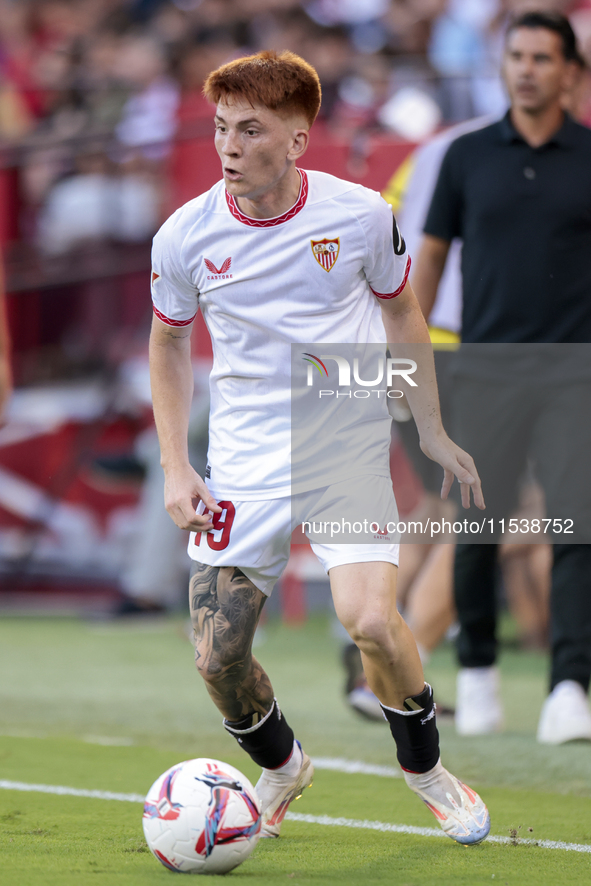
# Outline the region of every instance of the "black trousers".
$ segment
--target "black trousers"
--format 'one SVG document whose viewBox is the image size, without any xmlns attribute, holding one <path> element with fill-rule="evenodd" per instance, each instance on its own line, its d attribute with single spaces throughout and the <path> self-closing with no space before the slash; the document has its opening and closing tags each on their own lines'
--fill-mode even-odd
<svg viewBox="0 0 591 886">
<path fill-rule="evenodd" d="M 519 483 L 529 459 L 533 464 L 536 477 L 544 489 L 547 517 L 575 520 L 576 532 L 571 543 L 564 543 L 565 536 L 547 534 L 540 539 L 553 543 L 554 552 L 550 608 L 551 656 L 550 689 L 564 679 L 575 679 L 588 690 L 591 673 L 591 544 L 579 542 L 588 538 L 591 525 L 591 390 L 587 383 L 539 387 L 500 384 L 476 379 L 458 378 L 454 386 L 453 401 L 452 438 L 473 456 L 482 480 L 487 509 L 483 516 L 496 522 L 509 517 L 517 504 Z M 497 654 L 495 577 L 498 533 L 496 528 L 485 537 L 488 543 L 480 543 L 477 536 L 461 536 L 457 547 L 454 574 L 455 597 L 460 627 L 458 650 L 460 664 L 465 667 L 489 666 L 495 662 Z M 483 514 L 473 507 L 460 515 L 481 522 Z"/>
<path fill-rule="evenodd" d="M 566 679 L 577 680 L 587 691 L 591 674 L 591 545 L 553 544 L 554 555 L 550 604 L 551 654 L 550 691 L 561 681 Z M 494 664 L 497 657 L 495 573 L 497 546 L 493 544 L 459 544 L 456 550 L 454 576 L 455 598 L 460 628 L 457 645 L 459 663 L 464 667 L 480 667 Z"/>
</svg>

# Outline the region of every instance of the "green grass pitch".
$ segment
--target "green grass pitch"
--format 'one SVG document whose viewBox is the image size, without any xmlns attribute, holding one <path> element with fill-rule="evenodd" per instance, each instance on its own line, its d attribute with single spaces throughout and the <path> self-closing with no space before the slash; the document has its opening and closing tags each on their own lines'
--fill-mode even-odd
<svg viewBox="0 0 591 886">
<path fill-rule="evenodd" d="M 157 775 L 176 762 L 195 756 L 214 756 L 235 765 L 254 781 L 258 771 L 222 729 L 219 717 L 193 670 L 191 649 L 182 620 L 120 624 L 86 624 L 71 620 L 3 620 L 0 624 L 0 780 L 143 795 Z M 524 844 L 521 838 L 591 845 L 591 746 L 582 744 L 553 748 L 536 745 L 535 728 L 545 689 L 545 656 L 507 651 L 503 656 L 502 673 L 508 728 L 502 735 L 476 739 L 458 738 L 449 724 L 440 724 L 444 764 L 483 794 L 492 813 L 492 834 L 506 838 L 516 832 L 516 845 L 490 842 L 467 849 L 448 839 L 331 826 L 286 820 L 280 841 L 260 841 L 252 857 L 228 876 L 249 886 L 297 883 L 325 886 L 355 884 L 407 886 L 505 884 L 509 886 L 591 885 L 591 854 Z M 149 886 L 174 882 L 177 875 L 162 868 L 145 848 L 141 826 L 141 804 L 1 789 L 0 794 L 0 882 L 5 886 Z M 302 628 L 288 628 L 274 621 L 265 626 L 256 653 L 271 674 L 281 706 L 311 756 L 351 759 L 391 767 L 396 763 L 387 726 L 360 721 L 343 703 L 338 645 L 327 618 L 315 618 Z M 436 821 L 399 779 L 318 769 L 313 787 L 291 808 L 297 813 L 433 828 Z M 451 649 L 443 647 L 433 658 L 426 674 L 442 701 L 453 701 L 454 666 Z M 219 877 L 202 877 L 199 882 L 220 883 Z"/>
</svg>

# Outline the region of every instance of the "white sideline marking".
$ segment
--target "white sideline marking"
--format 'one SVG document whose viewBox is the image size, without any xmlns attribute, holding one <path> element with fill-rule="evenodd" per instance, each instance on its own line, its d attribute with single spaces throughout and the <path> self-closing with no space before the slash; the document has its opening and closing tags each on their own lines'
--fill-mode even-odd
<svg viewBox="0 0 591 886">
<path fill-rule="evenodd" d="M 376 821 L 350 819 L 341 817 L 335 818 L 324 815 L 318 816 L 288 812 L 285 817 L 288 820 L 314 824 L 380 831 L 430 837 L 446 837 L 444 833 L 438 829 L 393 824 Z M 0 789 L 30 792 L 34 792 L 127 802 L 144 803 L 143 795 L 81 789 L 64 786 L 33 784 L 4 780 L 0 780 Z M 569 843 L 562 841 L 523 839 L 518 838 L 517 845 L 525 845 L 591 854 L 591 845 Z M 516 843 L 511 837 L 489 836 L 486 841 L 506 845 Z"/>
<path fill-rule="evenodd" d="M 344 818 L 334 818 L 327 816 L 317 816 L 288 812 L 285 818 L 290 820 L 329 826 L 339 826 L 351 828 L 374 830 L 384 832 L 390 832 L 431 837 L 443 837 L 447 836 L 442 830 L 412 826 L 391 824 L 377 821 L 348 819 Z M 591 845 L 569 843 L 562 841 L 556 841 L 525 839 L 517 838 L 517 845 L 528 845 L 551 849 L 559 849 L 591 854 Z M 509 837 L 489 835 L 484 842 L 492 842 L 500 844 L 515 844 L 514 840 Z"/>
<path fill-rule="evenodd" d="M 132 738 L 124 737 L 113 737 L 105 736 L 85 735 L 82 740 L 86 743 L 94 744 L 111 747 L 122 747 L 133 746 L 135 743 Z"/>
<path fill-rule="evenodd" d="M 4 780 L 0 780 L 0 789 L 30 792 L 35 792 L 51 794 L 72 796 L 129 802 L 143 803 L 145 798 L 141 795 L 94 790 L 79 789 L 63 786 L 33 784 Z"/>
<path fill-rule="evenodd" d="M 330 770 L 337 771 L 349 774 L 354 774 L 358 773 L 368 775 L 373 775 L 381 777 L 398 778 L 402 778 L 402 773 L 400 769 L 391 766 L 375 765 L 369 764 L 359 761 L 352 761 L 341 758 L 335 758 L 313 757 L 311 759 L 314 767 L 320 770 Z"/>
</svg>

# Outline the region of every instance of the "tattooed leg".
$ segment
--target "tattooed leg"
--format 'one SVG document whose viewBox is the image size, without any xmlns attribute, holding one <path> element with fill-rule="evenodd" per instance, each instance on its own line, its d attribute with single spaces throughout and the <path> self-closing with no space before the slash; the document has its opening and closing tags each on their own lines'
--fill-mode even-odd
<svg viewBox="0 0 591 886">
<path fill-rule="evenodd" d="M 204 680 L 211 698 L 227 720 L 236 721 L 256 712 L 264 716 L 272 707 L 274 695 L 269 678 L 251 652 L 253 638 L 266 596 L 236 567 L 217 567 L 194 562 L 189 588 L 190 605 L 194 639 L 196 667 Z"/>
</svg>

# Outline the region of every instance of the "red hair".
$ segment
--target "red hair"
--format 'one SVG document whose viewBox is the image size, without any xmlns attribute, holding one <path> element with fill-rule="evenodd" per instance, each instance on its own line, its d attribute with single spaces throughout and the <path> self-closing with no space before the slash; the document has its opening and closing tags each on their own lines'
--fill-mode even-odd
<svg viewBox="0 0 591 886">
<path fill-rule="evenodd" d="M 232 97 L 244 99 L 254 106 L 259 105 L 284 115 L 301 114 L 311 127 L 319 111 L 321 100 L 321 88 L 318 75 L 313 67 L 294 53 L 287 51 L 279 53 L 272 51 L 262 51 L 257 54 L 237 59 L 210 73 L 204 85 L 203 92 L 207 100 L 215 104 L 222 101 L 230 104 Z"/>
</svg>

